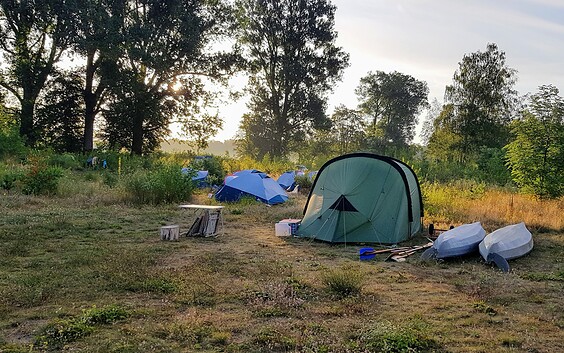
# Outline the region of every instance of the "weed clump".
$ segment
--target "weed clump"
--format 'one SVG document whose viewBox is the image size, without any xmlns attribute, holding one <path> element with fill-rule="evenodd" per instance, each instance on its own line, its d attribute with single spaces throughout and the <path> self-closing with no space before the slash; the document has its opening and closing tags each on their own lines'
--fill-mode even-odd
<svg viewBox="0 0 564 353">
<path fill-rule="evenodd" d="M 356 339 L 351 342 L 351 347 L 353 352 L 364 352 L 368 351 L 373 352 L 393 353 L 398 352 L 436 352 L 440 351 L 440 345 L 432 338 L 427 324 L 419 319 L 409 321 L 407 325 L 398 325 L 388 321 L 384 321 L 378 322 L 368 328 L 361 331 Z"/>
<path fill-rule="evenodd" d="M 364 275 L 353 268 L 343 267 L 343 268 L 330 271 L 324 274 L 322 279 L 324 284 L 330 292 L 338 297 L 343 298 L 360 295 L 365 282 Z"/>
<path fill-rule="evenodd" d="M 111 305 L 103 308 L 98 308 L 94 307 L 88 310 L 84 310 L 82 315 L 77 318 L 72 318 L 63 320 L 59 319 L 47 324 L 36 337 L 34 344 L 37 347 L 44 350 L 59 350 L 66 345 L 90 334 L 94 331 L 96 326 L 111 324 L 124 319 L 130 315 L 129 311 L 118 306 Z"/>
<path fill-rule="evenodd" d="M 493 316 L 497 315 L 497 310 L 496 310 L 492 307 L 488 305 L 484 302 L 482 301 L 478 301 L 473 304 L 473 308 L 477 311 L 480 312 Z"/>
</svg>

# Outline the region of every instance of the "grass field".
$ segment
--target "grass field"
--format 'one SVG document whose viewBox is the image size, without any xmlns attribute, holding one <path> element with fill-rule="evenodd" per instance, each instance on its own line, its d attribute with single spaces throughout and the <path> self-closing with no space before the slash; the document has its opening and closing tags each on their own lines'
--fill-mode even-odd
<svg viewBox="0 0 564 353">
<path fill-rule="evenodd" d="M 280 219 L 300 216 L 306 197 L 299 194 L 284 205 L 271 207 L 250 203 L 226 205 L 224 234 L 216 238 L 183 238 L 177 242 L 160 241 L 158 231 L 161 225 L 178 223 L 186 230 L 192 215 L 173 206 L 131 206 L 120 200 L 119 191 L 108 189 L 95 181 L 65 184 L 57 197 L 39 197 L 5 193 L 0 200 L 0 352 L 58 351 L 79 352 L 564 352 L 564 201 L 539 201 L 501 191 L 473 190 L 460 192 L 461 188 L 430 185 L 425 188 L 427 213 L 425 223 L 434 222 L 440 227 L 480 220 L 488 231 L 523 219 L 534 234 L 535 248 L 528 256 L 511 261 L 512 272 L 507 275 L 481 262 L 478 255 L 446 262 L 423 263 L 414 255 L 404 263 L 383 262 L 384 256 L 365 262 L 358 262 L 358 245 L 334 245 L 293 238 L 276 238 L 273 224 Z M 212 203 L 203 193 L 190 200 L 196 203 Z M 428 242 L 423 235 L 410 240 L 410 245 Z"/>
</svg>

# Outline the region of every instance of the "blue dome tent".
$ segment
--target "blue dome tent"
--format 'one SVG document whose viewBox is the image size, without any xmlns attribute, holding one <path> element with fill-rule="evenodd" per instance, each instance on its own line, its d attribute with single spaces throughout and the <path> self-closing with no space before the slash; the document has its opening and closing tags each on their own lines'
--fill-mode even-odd
<svg viewBox="0 0 564 353">
<path fill-rule="evenodd" d="M 277 181 L 280 186 L 284 189 L 288 191 L 292 191 L 296 185 L 295 182 L 295 177 L 296 173 L 293 171 L 288 171 L 280 175 L 280 176 Z"/>
<path fill-rule="evenodd" d="M 272 205 L 282 203 L 288 200 L 288 196 L 276 181 L 271 178 L 265 173 L 255 170 L 238 172 L 231 176 L 227 177 L 222 188 L 215 194 L 215 199 L 220 202 L 231 201 L 238 201 L 241 197 L 248 196 L 254 197 L 259 201 Z"/>
</svg>

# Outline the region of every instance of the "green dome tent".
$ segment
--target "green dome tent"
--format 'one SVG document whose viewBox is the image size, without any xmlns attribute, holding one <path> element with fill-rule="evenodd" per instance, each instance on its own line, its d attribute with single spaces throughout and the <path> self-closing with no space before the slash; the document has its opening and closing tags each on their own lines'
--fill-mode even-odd
<svg viewBox="0 0 564 353">
<path fill-rule="evenodd" d="M 325 163 L 320 170 L 310 192 L 304 211 L 304 216 L 298 230 L 298 236 L 318 239 L 330 242 L 371 242 L 385 244 L 393 244 L 409 239 L 422 229 L 423 206 L 419 183 L 413 170 L 404 163 L 393 158 L 366 153 L 355 153 L 337 157 Z"/>
</svg>

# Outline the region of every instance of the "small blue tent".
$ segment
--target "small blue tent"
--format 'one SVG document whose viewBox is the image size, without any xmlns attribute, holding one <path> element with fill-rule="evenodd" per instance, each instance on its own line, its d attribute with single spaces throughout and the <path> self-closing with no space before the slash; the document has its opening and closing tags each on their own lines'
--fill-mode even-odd
<svg viewBox="0 0 564 353">
<path fill-rule="evenodd" d="M 197 171 L 197 174 L 190 179 L 195 182 L 198 188 L 202 188 L 210 186 L 209 185 L 206 180 L 208 176 L 209 172 L 207 171 Z"/>
<path fill-rule="evenodd" d="M 206 179 L 209 173 L 208 171 L 195 171 L 189 168 L 185 167 L 181 169 L 182 174 L 187 174 L 196 172 L 196 174 L 192 176 L 191 180 L 194 181 L 197 187 L 201 188 L 209 186 L 206 181 Z"/>
<path fill-rule="evenodd" d="M 295 177 L 296 173 L 293 171 L 288 171 L 280 175 L 280 176 L 277 181 L 280 186 L 284 189 L 288 191 L 292 191 L 295 187 Z"/>
<path fill-rule="evenodd" d="M 288 200 L 288 196 L 278 183 L 271 178 L 265 173 L 255 170 L 250 171 L 244 171 L 238 172 L 233 175 L 227 177 L 224 184 L 215 196 L 216 200 L 221 202 L 228 201 L 237 201 L 244 196 L 251 196 L 262 202 L 272 205 L 284 202 Z"/>
</svg>

